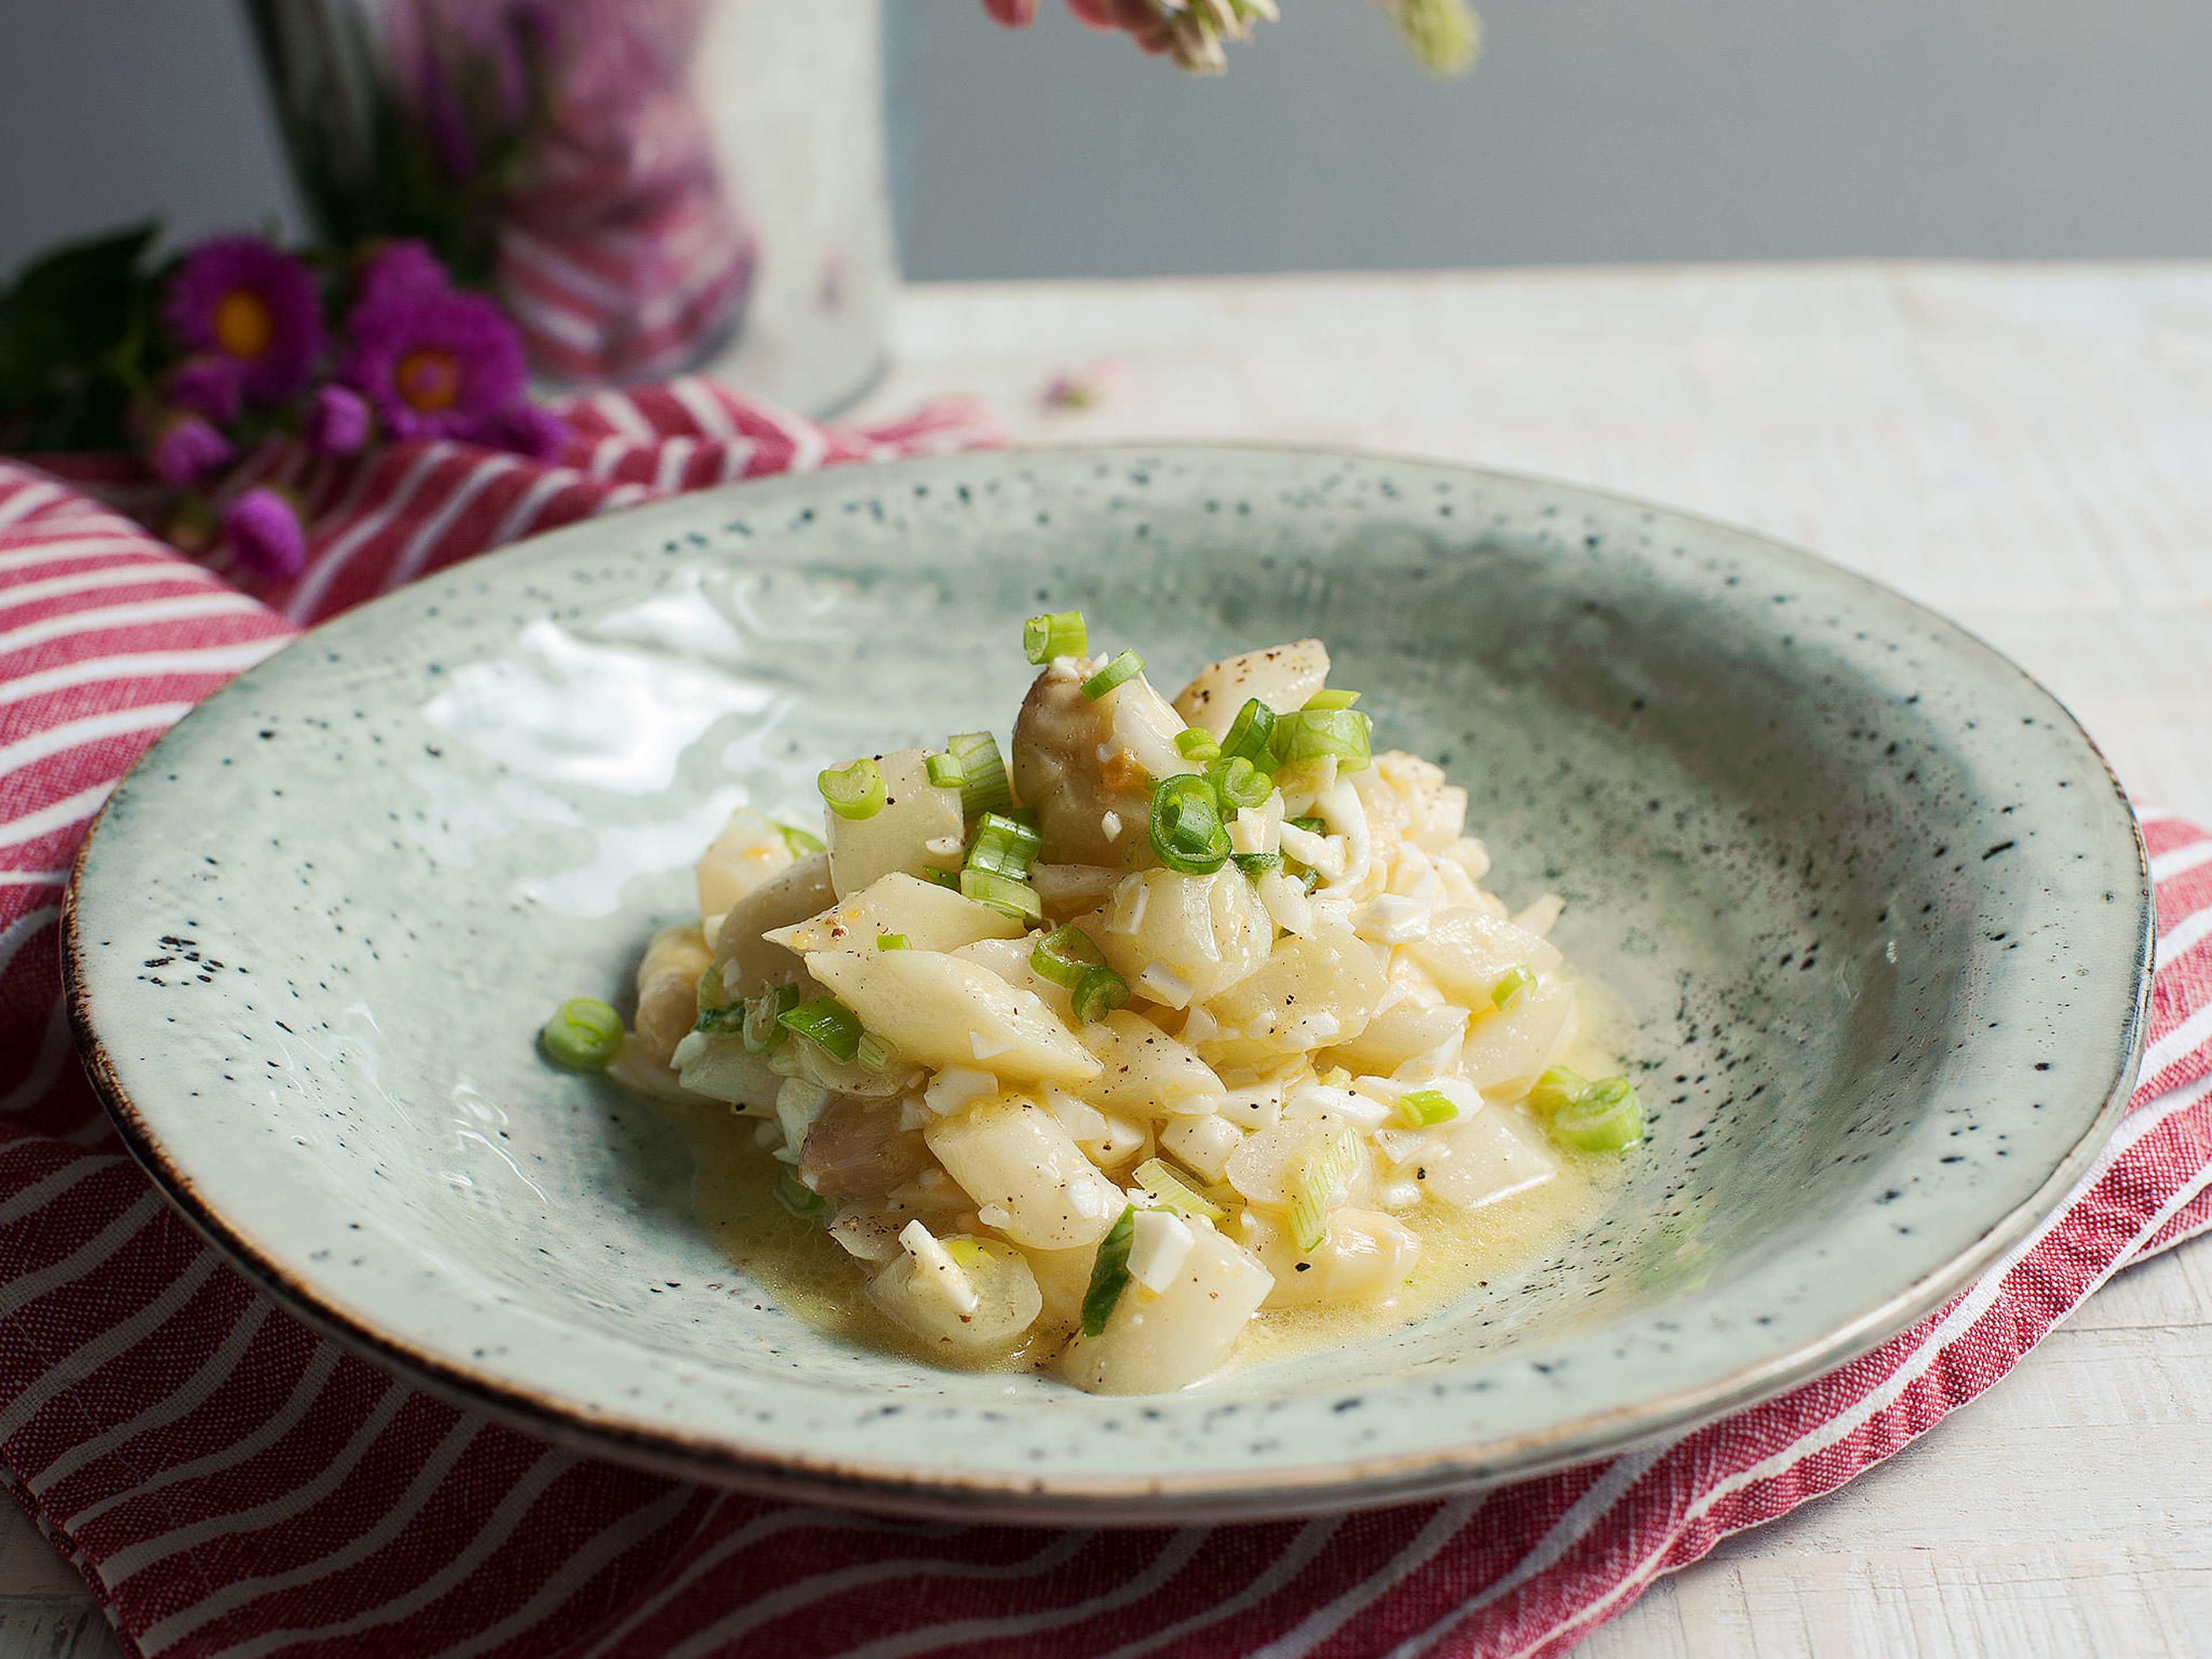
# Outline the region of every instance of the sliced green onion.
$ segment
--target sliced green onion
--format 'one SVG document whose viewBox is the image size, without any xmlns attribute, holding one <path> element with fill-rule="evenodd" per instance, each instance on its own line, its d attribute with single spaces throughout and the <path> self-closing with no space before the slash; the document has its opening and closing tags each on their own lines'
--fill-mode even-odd
<svg viewBox="0 0 2212 1659">
<path fill-rule="evenodd" d="M 960 872 L 957 886 L 963 896 L 976 902 L 989 905 L 1020 920 L 1033 921 L 1042 917 L 1042 900 L 1034 888 L 1017 878 L 971 866 Z"/>
<path fill-rule="evenodd" d="M 1073 923 L 1062 925 L 1038 939 L 1031 952 L 1030 965 L 1042 977 L 1073 992 L 1090 971 L 1106 963 L 1104 955 L 1091 936 Z"/>
<path fill-rule="evenodd" d="M 1232 860 L 1249 877 L 1255 880 L 1282 864 L 1280 853 L 1257 853 L 1253 854 L 1232 854 Z"/>
<path fill-rule="evenodd" d="M 1133 650 L 1125 649 L 1110 660 L 1106 665 L 1082 684 L 1081 690 L 1085 698 L 1095 702 L 1140 673 L 1144 666 L 1142 658 Z"/>
<path fill-rule="evenodd" d="M 792 1215 L 801 1219 L 815 1219 L 828 1212 L 830 1207 L 830 1200 L 805 1186 L 791 1166 L 780 1164 L 774 1185 L 774 1194 L 780 1204 Z"/>
<path fill-rule="evenodd" d="M 864 1029 L 858 1015 L 836 999 L 826 995 L 810 1000 L 779 1014 L 778 1022 L 785 1030 L 811 1041 L 839 1062 L 855 1060 Z"/>
<path fill-rule="evenodd" d="M 946 750 L 962 769 L 963 781 L 961 785 L 963 819 L 973 820 L 987 811 L 1001 811 L 1011 805 L 1012 797 L 1001 755 L 994 738 L 988 732 L 956 734 L 947 740 Z"/>
<path fill-rule="evenodd" d="M 924 879 L 934 884 L 957 891 L 961 888 L 960 876 L 957 872 L 948 871 L 932 866 L 925 866 L 921 873 Z"/>
<path fill-rule="evenodd" d="M 1125 1006 L 1130 998 L 1127 981 L 1110 967 L 1100 966 L 1089 969 L 1075 987 L 1073 996 L 1073 1011 L 1079 1021 L 1085 1024 L 1098 1023 L 1108 1013 Z"/>
<path fill-rule="evenodd" d="M 1511 1009 L 1525 1000 L 1538 983 L 1538 976 L 1526 966 L 1516 965 L 1508 970 L 1494 985 L 1491 995 L 1493 1005 L 1501 1011 Z"/>
<path fill-rule="evenodd" d="M 1101 1241 L 1094 1262 L 1089 1285 L 1081 1305 L 1080 1328 L 1084 1335 L 1094 1338 L 1101 1334 L 1129 1282 L 1127 1262 L 1133 1237 L 1134 1206 L 1127 1206 Z"/>
<path fill-rule="evenodd" d="M 734 1035 L 741 1033 L 750 1008 L 749 1001 L 740 1000 L 733 1003 L 700 1008 L 693 1030 L 712 1035 Z"/>
<path fill-rule="evenodd" d="M 1271 750 L 1279 763 L 1286 765 L 1330 756 L 1336 757 L 1340 771 L 1360 769 L 1369 763 L 1371 754 L 1371 722 L 1368 716 L 1352 708 L 1334 709 L 1304 709 L 1277 720 L 1271 739 Z"/>
<path fill-rule="evenodd" d="M 695 988 L 695 1006 L 696 1012 L 702 1015 L 735 1005 L 719 1000 L 726 993 L 720 963 L 716 962 L 700 975 Z"/>
<path fill-rule="evenodd" d="M 926 770 L 929 784 L 938 787 L 961 788 L 966 781 L 966 772 L 959 760 L 950 754 L 933 753 L 927 757 Z"/>
<path fill-rule="evenodd" d="M 1302 712 L 1326 712 L 1349 708 L 1358 702 L 1361 694 L 1357 691 L 1325 689 L 1313 695 L 1303 707 Z"/>
<path fill-rule="evenodd" d="M 779 823 L 775 826 L 779 830 L 794 858 L 826 850 L 826 844 L 823 838 L 809 830 L 795 826 Z"/>
<path fill-rule="evenodd" d="M 1176 734 L 1175 743 L 1178 753 L 1185 759 L 1201 763 L 1218 758 L 1221 753 L 1220 745 L 1211 734 L 1200 728 L 1188 727 Z"/>
<path fill-rule="evenodd" d="M 1219 757 L 1206 764 L 1203 774 L 1213 785 L 1224 809 L 1255 808 L 1263 805 L 1275 787 L 1270 777 L 1242 756 Z"/>
<path fill-rule="evenodd" d="M 1407 1092 L 1400 1097 L 1397 1109 L 1400 1118 L 1408 1127 L 1421 1128 L 1451 1121 L 1458 1115 L 1457 1106 L 1439 1090 L 1420 1090 Z"/>
<path fill-rule="evenodd" d="M 1150 830 L 1154 849 L 1163 866 L 1185 874 L 1207 874 L 1219 869 L 1229 859 L 1232 848 L 1213 787 L 1202 775 L 1185 774 L 1161 781 L 1153 791 Z"/>
<path fill-rule="evenodd" d="M 1305 896 L 1310 896 L 1316 890 L 1321 880 L 1319 871 L 1305 867 L 1300 871 L 1297 877 Z"/>
<path fill-rule="evenodd" d="M 1528 1103 L 1533 1109 L 1547 1117 L 1578 1100 L 1589 1091 L 1591 1085 L 1580 1073 L 1563 1066 L 1550 1067 L 1541 1075 L 1528 1096 Z"/>
<path fill-rule="evenodd" d="M 902 933 L 888 933 L 878 935 L 875 947 L 879 951 L 893 951 L 911 950 L 913 946 L 910 936 Z"/>
<path fill-rule="evenodd" d="M 615 1059 L 623 1043 L 624 1033 L 621 1018 L 609 1004 L 593 998 L 573 998 L 563 1002 L 541 1030 L 540 1042 L 548 1058 L 565 1069 L 583 1073 L 602 1070 Z"/>
<path fill-rule="evenodd" d="M 1072 610 L 1030 617 L 1024 623 L 1023 635 L 1024 654 L 1030 664 L 1042 665 L 1061 656 L 1081 656 L 1087 649 L 1087 627 L 1080 611 Z"/>
<path fill-rule="evenodd" d="M 1258 765 L 1268 765 L 1272 756 L 1271 741 L 1277 718 L 1270 707 L 1256 698 L 1247 700 L 1219 743 L 1220 751 L 1223 756 L 1242 757 Z"/>
<path fill-rule="evenodd" d="M 992 872 L 1019 880 L 1026 876 L 1041 848 L 1041 835 L 1036 828 L 1015 817 L 991 811 L 981 816 L 966 854 L 967 868 Z"/>
<path fill-rule="evenodd" d="M 864 1031 L 856 1046 L 855 1058 L 864 1068 L 878 1074 L 887 1073 L 896 1066 L 898 1060 L 896 1051 L 890 1042 L 876 1034 Z"/>
<path fill-rule="evenodd" d="M 788 1039 L 789 1031 L 781 1023 L 781 1016 L 796 1007 L 800 996 L 795 985 L 783 985 L 767 990 L 748 1003 L 740 1033 L 746 1053 L 757 1057 L 769 1052 Z"/>
<path fill-rule="evenodd" d="M 1328 827 L 1325 819 L 1315 815 L 1304 815 L 1287 820 L 1289 826 L 1316 835 L 1326 835 L 1328 831 Z"/>
<path fill-rule="evenodd" d="M 1336 1190 L 1357 1165 L 1359 1143 L 1354 1131 L 1340 1130 L 1326 1151 L 1307 1160 L 1300 1173 L 1289 1218 L 1297 1250 L 1303 1255 L 1319 1247 L 1327 1238 L 1327 1209 Z"/>
<path fill-rule="evenodd" d="M 1157 1156 L 1139 1164 L 1134 1173 L 1135 1184 L 1154 1197 L 1157 1207 L 1182 1215 L 1200 1217 L 1217 1223 L 1226 1218 L 1227 1212 L 1209 1200 Z"/>
<path fill-rule="evenodd" d="M 838 817 L 849 820 L 866 820 L 881 811 L 886 799 L 886 783 L 874 761 L 863 757 L 840 769 L 825 769 L 818 775 L 817 786 L 825 802 Z"/>
<path fill-rule="evenodd" d="M 1592 1152 L 1620 1152 L 1644 1139 L 1644 1114 L 1638 1093 L 1624 1076 L 1600 1080 L 1579 1098 L 1561 1108 L 1552 1117 L 1549 1127 L 1554 1139 L 1569 1148 Z"/>
</svg>

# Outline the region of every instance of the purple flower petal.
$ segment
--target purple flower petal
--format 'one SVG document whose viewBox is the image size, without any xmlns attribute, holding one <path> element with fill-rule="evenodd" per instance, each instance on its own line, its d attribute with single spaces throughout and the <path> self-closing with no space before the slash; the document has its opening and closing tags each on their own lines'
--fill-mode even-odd
<svg viewBox="0 0 2212 1659">
<path fill-rule="evenodd" d="M 493 447 L 507 450 L 544 464 L 557 462 L 574 430 L 564 418 L 550 410 L 523 400 L 494 415 L 472 435 L 475 441 Z"/>
<path fill-rule="evenodd" d="M 242 374 L 238 361 L 219 354 L 204 353 L 186 359 L 170 374 L 167 390 L 172 403 L 218 426 L 227 426 L 239 417 L 242 392 Z"/>
<path fill-rule="evenodd" d="M 410 292 L 356 313 L 351 321 L 353 342 L 337 377 L 368 401 L 385 432 L 396 439 L 469 438 L 480 430 L 489 417 L 520 399 L 527 377 L 520 337 L 495 304 L 477 295 L 444 289 L 435 293 Z"/>
<path fill-rule="evenodd" d="M 437 292 L 449 287 L 448 274 L 426 243 L 417 239 L 389 243 L 370 256 L 362 264 L 356 288 L 355 316 L 404 296 Z"/>
<path fill-rule="evenodd" d="M 256 237 L 229 237 L 205 241 L 190 253 L 170 282 L 162 310 L 163 320 L 178 340 L 191 350 L 220 355 L 236 363 L 245 398 L 261 404 L 280 402 L 303 389 L 325 348 L 325 332 L 319 291 L 314 274 L 303 264 Z"/>
<path fill-rule="evenodd" d="M 154 472 L 166 483 L 180 488 L 197 483 L 230 461 L 235 453 L 230 442 L 202 416 L 186 412 L 176 412 L 160 424 L 147 451 L 147 459 Z"/>
<path fill-rule="evenodd" d="M 276 489 L 264 486 L 246 490 L 222 511 L 221 527 L 242 562 L 261 574 L 279 580 L 296 576 L 306 565 L 307 534 L 294 505 Z"/>
<path fill-rule="evenodd" d="M 304 438 L 319 453 L 349 456 L 364 447 L 372 434 L 374 421 L 373 411 L 359 393 L 348 387 L 333 383 L 318 388 L 302 427 Z"/>
</svg>

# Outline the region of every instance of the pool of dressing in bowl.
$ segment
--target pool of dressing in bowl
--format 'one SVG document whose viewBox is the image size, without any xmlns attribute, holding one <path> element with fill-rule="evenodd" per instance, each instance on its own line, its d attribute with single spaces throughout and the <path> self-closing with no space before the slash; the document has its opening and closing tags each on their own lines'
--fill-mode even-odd
<svg viewBox="0 0 2212 1659">
<path fill-rule="evenodd" d="M 839 1246 L 819 1221 L 793 1217 L 774 1195 L 778 1162 L 755 1138 L 761 1121 L 714 1103 L 682 1103 L 638 1097 L 682 1133 L 695 1158 L 694 1212 L 703 1231 L 749 1285 L 774 1306 L 840 1340 L 955 1370 L 1052 1373 L 1073 1327 L 1041 1318 L 1020 1346 L 981 1361 L 963 1363 L 890 1320 L 866 1295 L 870 1267 Z M 1404 1329 L 1474 1296 L 1505 1292 L 1516 1274 L 1597 1220 L 1634 1158 L 1563 1152 L 1533 1127 L 1530 1135 L 1552 1147 L 1559 1173 L 1545 1184 L 1464 1212 L 1430 1200 L 1394 1215 L 1420 1239 L 1417 1268 L 1392 1296 L 1370 1303 L 1328 1303 L 1261 1309 L 1246 1327 L 1224 1371 L 1297 1358 Z M 1577 1033 L 1561 1063 L 1593 1077 L 1617 1074 L 1629 1026 L 1625 1009 L 1606 988 L 1584 975 L 1577 976 Z M 1513 1114 L 1528 1126 L 1528 1115 L 1516 1106 L 1485 1106 Z"/>
</svg>

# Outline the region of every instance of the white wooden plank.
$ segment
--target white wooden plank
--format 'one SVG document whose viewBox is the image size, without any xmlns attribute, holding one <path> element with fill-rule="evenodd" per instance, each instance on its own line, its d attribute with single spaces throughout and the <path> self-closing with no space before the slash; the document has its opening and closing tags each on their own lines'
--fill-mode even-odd
<svg viewBox="0 0 2212 1659">
<path fill-rule="evenodd" d="M 122 1659 L 120 1648 L 100 1610 L 87 1600 L 0 1599 L 0 1659 Z"/>
</svg>

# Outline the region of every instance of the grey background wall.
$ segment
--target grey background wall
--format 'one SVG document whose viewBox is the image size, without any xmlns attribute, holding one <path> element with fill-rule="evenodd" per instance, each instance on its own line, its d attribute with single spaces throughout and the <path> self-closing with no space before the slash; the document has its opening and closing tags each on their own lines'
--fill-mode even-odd
<svg viewBox="0 0 2212 1659">
<path fill-rule="evenodd" d="M 2040 257 L 2212 253 L 2212 3 L 2185 0 L 1486 0 L 1490 48 L 1472 79 L 1438 85 L 1411 69 L 1365 0 L 1292 0 L 1220 82 L 1192 82 L 1048 10 L 1034 29 L 1000 32 L 970 0 L 888 0 L 907 267 L 916 277 L 1091 275 L 1474 264 L 1911 253 Z M 161 207 L 179 235 L 285 212 L 288 196 L 230 0 L 0 0 L 0 270 L 46 241 Z"/>
</svg>

